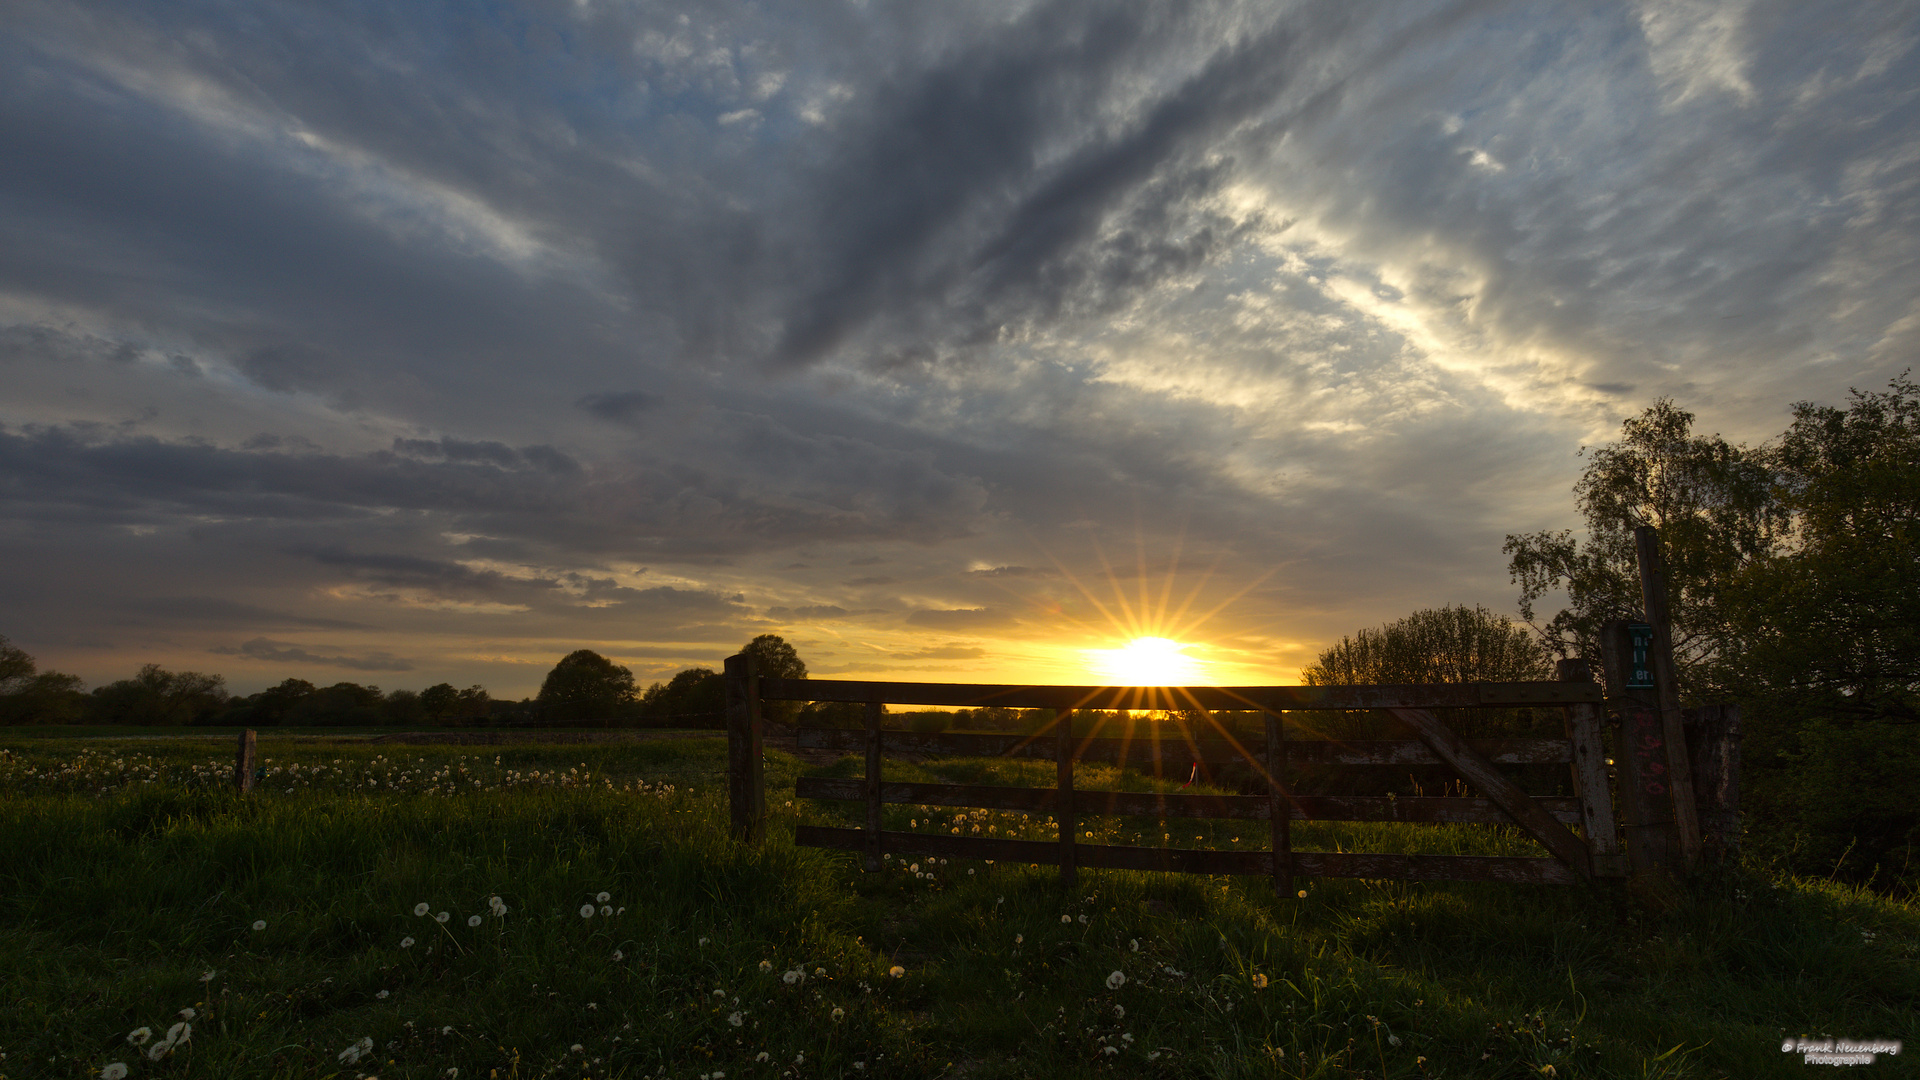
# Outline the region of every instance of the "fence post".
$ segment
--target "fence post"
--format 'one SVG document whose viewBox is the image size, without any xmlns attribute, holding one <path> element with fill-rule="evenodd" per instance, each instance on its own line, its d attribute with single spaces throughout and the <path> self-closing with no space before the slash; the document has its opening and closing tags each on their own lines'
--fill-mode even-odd
<svg viewBox="0 0 1920 1080">
<path fill-rule="evenodd" d="M 1652 667 L 1654 672 L 1661 727 L 1666 750 L 1668 785 L 1678 842 L 1684 865 L 1690 870 L 1699 860 L 1701 842 L 1692 777 L 1678 693 L 1667 593 L 1662 556 L 1656 529 L 1649 525 L 1635 528 L 1636 550 L 1647 620 L 1653 629 Z"/>
<path fill-rule="evenodd" d="M 725 660 L 726 712 L 729 741 L 729 789 L 731 828 L 736 840 L 756 844 L 764 834 L 765 798 L 762 753 L 763 727 L 759 697 L 758 674 L 752 657 L 740 653 Z"/>
<path fill-rule="evenodd" d="M 864 705 L 866 769 L 864 787 L 866 806 L 867 850 L 865 864 L 867 872 L 880 872 L 883 863 L 881 786 L 882 780 L 882 729 L 881 724 L 884 706 L 876 701 Z"/>
<path fill-rule="evenodd" d="M 254 788 L 255 782 L 257 736 L 255 730 L 247 729 L 239 735 L 234 778 L 236 789 L 242 793 L 249 793 Z"/>
<path fill-rule="evenodd" d="M 1591 703 L 1575 703 L 1565 708 L 1565 728 L 1573 753 L 1571 768 L 1575 792 L 1580 804 L 1582 828 L 1588 843 L 1594 876 L 1624 876 L 1620 855 L 1607 768 L 1600 707 Z M 1559 681 L 1592 683 L 1592 674 L 1585 659 L 1563 659 L 1556 663 L 1556 674 Z"/>
<path fill-rule="evenodd" d="M 1738 850 L 1740 837 L 1739 782 L 1741 732 L 1739 705 L 1727 703 L 1685 710 L 1687 737 L 1690 759 L 1696 765 L 1695 786 L 1701 828 L 1703 857 L 1717 864 L 1731 859 Z"/>
<path fill-rule="evenodd" d="M 1077 882 L 1077 860 L 1075 848 L 1077 826 L 1074 811 L 1073 776 L 1073 738 L 1071 728 L 1072 711 L 1056 712 L 1057 819 L 1059 823 L 1059 838 L 1061 845 L 1061 881 L 1068 890 L 1074 888 Z"/>
<path fill-rule="evenodd" d="M 1668 866 L 1675 852 L 1671 803 L 1665 781 L 1664 739 L 1656 710 L 1638 691 L 1626 688 L 1632 655 L 1627 620 L 1611 620 L 1604 624 L 1600 638 L 1608 693 L 1619 706 L 1620 714 L 1614 757 L 1619 779 L 1620 808 L 1626 823 L 1627 854 L 1635 874 Z"/>
<path fill-rule="evenodd" d="M 1283 899 L 1295 899 L 1290 839 L 1291 801 L 1285 782 L 1287 763 L 1284 717 L 1268 711 L 1264 714 L 1266 733 L 1266 768 L 1269 778 L 1269 808 L 1271 828 L 1272 874 L 1277 896 Z"/>
</svg>

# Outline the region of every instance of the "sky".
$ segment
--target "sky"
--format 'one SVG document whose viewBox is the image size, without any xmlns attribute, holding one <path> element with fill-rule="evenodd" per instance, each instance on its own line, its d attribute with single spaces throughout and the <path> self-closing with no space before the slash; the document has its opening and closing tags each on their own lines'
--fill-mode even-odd
<svg viewBox="0 0 1920 1080">
<path fill-rule="evenodd" d="M 1882 388 L 1920 356 L 1920 8 L 1904 3 L 1590 3 L 849 2 L 133 3 L 12 0 L 0 16 L 0 632 L 48 666 L 100 685 L 148 663 L 222 674 L 242 694 L 291 677 L 412 689 L 444 681 L 525 697 L 564 653 L 590 647 L 653 681 L 780 633 L 819 677 L 1077 683 L 1127 680 L 1109 653 L 1156 636 L 1193 682 L 1285 684 L 1339 636 L 1444 603 L 1515 610 L 1503 538 L 1579 525 L 1570 490 L 1591 447 L 1662 396 L 1697 414 L 1697 430 L 1757 445 L 1785 429 L 1792 404 Z"/>
</svg>

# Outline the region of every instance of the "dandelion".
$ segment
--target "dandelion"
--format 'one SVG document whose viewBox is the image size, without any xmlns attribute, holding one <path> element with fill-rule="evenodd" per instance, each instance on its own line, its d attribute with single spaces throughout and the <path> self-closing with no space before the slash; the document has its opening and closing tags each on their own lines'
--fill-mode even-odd
<svg viewBox="0 0 1920 1080">
<path fill-rule="evenodd" d="M 123 1062 L 112 1062 L 103 1067 L 99 1075 L 100 1080 L 124 1080 L 128 1075 L 128 1068 Z"/>
<path fill-rule="evenodd" d="M 843 1008 L 837 1007 L 832 1010 L 831 1017 L 833 1021 L 837 1022 L 842 1020 L 845 1014 Z"/>
<path fill-rule="evenodd" d="M 767 974 L 771 973 L 773 966 L 769 960 L 763 960 L 758 965 L 759 969 L 762 974 Z"/>
<path fill-rule="evenodd" d="M 905 973 L 904 967 L 898 965 L 894 965 L 889 968 L 888 974 L 892 977 L 899 978 L 904 977 Z"/>
<path fill-rule="evenodd" d="M 1109 990 L 1117 990 L 1123 986 L 1127 980 L 1125 975 L 1122 971 L 1115 970 L 1106 978 L 1106 984 Z"/>
<path fill-rule="evenodd" d="M 1297 898 L 1302 899 L 1307 898 L 1307 891 L 1303 889 L 1297 892 Z"/>
<path fill-rule="evenodd" d="M 798 1052 L 794 1060 L 794 1064 L 799 1065 L 804 1064 L 805 1058 L 804 1052 Z"/>
<path fill-rule="evenodd" d="M 267 922 L 263 920 L 256 920 L 252 925 L 252 929 L 257 932 L 265 930 L 267 927 Z"/>
<path fill-rule="evenodd" d="M 173 1051 L 173 1044 L 163 1040 L 149 1047 L 146 1052 L 150 1060 L 159 1061 Z"/>
<path fill-rule="evenodd" d="M 575 1043 L 570 1048 L 570 1052 L 575 1053 L 580 1053 L 584 1052 L 584 1048 L 582 1044 Z"/>
<path fill-rule="evenodd" d="M 613 961 L 620 962 L 624 960 L 624 953 L 620 950 L 615 950 L 612 954 Z"/>
<path fill-rule="evenodd" d="M 770 1054 L 765 1051 L 761 1051 L 755 1056 L 754 1061 L 757 1063 L 766 1063 L 770 1058 Z"/>
<path fill-rule="evenodd" d="M 447 923 L 450 919 L 450 913 L 446 911 L 442 911 L 434 915 L 435 921 L 441 924 Z"/>
<path fill-rule="evenodd" d="M 190 1007 L 185 1007 L 178 1011 L 176 1015 L 179 1020 L 186 1021 L 192 1021 L 197 1015 L 196 1009 Z"/>
<path fill-rule="evenodd" d="M 415 916 L 423 916 L 427 915 L 430 909 L 430 905 L 424 901 L 415 905 L 413 911 Z"/>
<path fill-rule="evenodd" d="M 604 904 L 610 900 L 610 892 L 601 891 L 595 898 L 597 902 Z"/>
<path fill-rule="evenodd" d="M 410 949 L 415 943 L 415 939 L 410 936 L 405 936 L 401 941 L 399 946 L 403 949 Z"/>
<path fill-rule="evenodd" d="M 1263 989 L 1267 987 L 1269 983 L 1268 977 L 1262 973 L 1257 973 L 1252 976 L 1251 982 L 1254 988 L 1259 989 Z"/>
<path fill-rule="evenodd" d="M 1084 925 L 1088 923 L 1088 916 L 1084 913 L 1078 916 L 1078 922 Z"/>
<path fill-rule="evenodd" d="M 499 896 L 490 897 L 489 906 L 495 917 L 504 917 L 507 913 L 507 907 Z"/>
<path fill-rule="evenodd" d="M 467 924 L 470 928 L 475 928 L 481 925 L 482 921 L 482 917 L 478 915 L 468 917 Z"/>
<path fill-rule="evenodd" d="M 443 1037 L 451 1035 L 454 1029 L 450 1026 L 444 1026 L 440 1031 L 440 1033 Z"/>
<path fill-rule="evenodd" d="M 443 1075 L 450 1080 L 457 1080 L 459 1073 L 458 1067 L 448 1067 Z"/>
<path fill-rule="evenodd" d="M 1111 1045 L 1103 1046 L 1101 1052 L 1106 1055 L 1116 1055 L 1120 1053 L 1119 1047 Z"/>
<path fill-rule="evenodd" d="M 815 967 L 814 975 L 818 977 L 824 977 L 827 973 L 825 967 Z"/>
<path fill-rule="evenodd" d="M 1015 945 L 1019 945 L 1024 943 L 1024 934 L 1016 934 L 1014 940 Z"/>
<path fill-rule="evenodd" d="M 704 936 L 699 938 L 697 943 L 699 946 L 703 946 L 709 942 L 709 938 Z"/>
<path fill-rule="evenodd" d="M 782 976 L 783 983 L 790 986 L 796 984 L 804 978 L 804 972 L 796 969 L 784 972 Z"/>
<path fill-rule="evenodd" d="M 920 872 L 920 865 L 916 862 L 909 866 L 909 870 L 917 874 Z"/>
<path fill-rule="evenodd" d="M 715 988 L 712 993 L 714 997 L 721 998 L 725 996 L 725 990 L 720 988 Z"/>
<path fill-rule="evenodd" d="M 1060 922 L 1063 924 L 1070 924 L 1072 921 L 1072 915 L 1063 914 L 1060 918 Z"/>
<path fill-rule="evenodd" d="M 614 914 L 613 907 L 603 905 L 599 910 L 601 915 L 604 917 L 610 917 Z"/>
<path fill-rule="evenodd" d="M 384 1000 L 390 997 L 390 991 L 383 989 L 376 994 L 376 999 Z"/>
<path fill-rule="evenodd" d="M 579 910 L 580 916 L 584 919 L 591 919 L 595 913 L 595 907 L 591 904 L 585 904 Z M 704 945 L 704 938 L 702 942 Z"/>
<path fill-rule="evenodd" d="M 615 909 L 614 915 L 624 915 L 624 906 Z"/>
<path fill-rule="evenodd" d="M 210 970 L 200 975 L 199 982 L 207 983 L 213 980 L 218 975 L 216 971 Z"/>
<path fill-rule="evenodd" d="M 126 1037 L 126 1041 L 132 1046 L 142 1046 L 149 1042 L 153 1034 L 150 1027 L 142 1026 L 129 1032 Z"/>
<path fill-rule="evenodd" d="M 350 1065 L 355 1065 L 365 1056 L 372 1052 L 373 1044 L 370 1037 L 363 1037 L 362 1039 L 339 1052 L 336 1059 L 343 1064 Z"/>
<path fill-rule="evenodd" d="M 744 1022 L 744 1017 L 741 1011 L 736 1010 L 728 1015 L 727 1020 L 730 1025 L 738 1028 L 743 1026 Z"/>
<path fill-rule="evenodd" d="M 1137 953 L 1140 949 L 1140 945 L 1137 939 L 1130 939 L 1129 944 L 1130 950 Z"/>
</svg>

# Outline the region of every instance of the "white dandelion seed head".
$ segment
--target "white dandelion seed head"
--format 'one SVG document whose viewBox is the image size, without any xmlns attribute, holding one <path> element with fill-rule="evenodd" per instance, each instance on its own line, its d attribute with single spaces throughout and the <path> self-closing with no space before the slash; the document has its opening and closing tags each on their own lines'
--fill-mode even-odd
<svg viewBox="0 0 1920 1080">
<path fill-rule="evenodd" d="M 424 901 L 415 905 L 413 910 L 414 916 L 423 916 L 427 915 L 430 909 L 430 905 Z"/>
<path fill-rule="evenodd" d="M 767 960 L 762 960 L 758 965 L 760 972 L 764 974 L 771 973 L 773 966 L 771 962 Z"/>
<path fill-rule="evenodd" d="M 757 1063 L 766 1063 L 770 1058 L 770 1054 L 765 1051 L 761 1051 L 755 1056 L 754 1061 Z"/>
<path fill-rule="evenodd" d="M 383 989 L 376 994 L 376 999 L 384 1000 L 390 997 L 390 990 Z"/>
<path fill-rule="evenodd" d="M 128 1075 L 128 1068 L 124 1062 L 113 1062 L 104 1066 L 99 1074 L 100 1080 L 124 1080 Z"/>
<path fill-rule="evenodd" d="M 1084 913 L 1078 916 L 1078 922 L 1084 925 L 1088 922 L 1088 916 Z"/>
<path fill-rule="evenodd" d="M 450 912 L 442 911 L 435 914 L 434 918 L 436 922 L 443 924 L 447 923 L 451 919 Z"/>
<path fill-rule="evenodd" d="M 717 998 L 725 997 L 725 989 L 717 988 L 712 991 L 712 995 Z"/>
<path fill-rule="evenodd" d="M 125 1038 L 128 1043 L 135 1046 L 142 1046 L 149 1042 L 153 1034 L 150 1027 L 142 1026 L 129 1032 Z"/>
<path fill-rule="evenodd" d="M 402 938 L 399 946 L 403 949 L 410 949 L 415 943 L 415 939 L 409 936 Z"/>
<path fill-rule="evenodd" d="M 1387 1041 L 1389 1045 L 1396 1048 L 1402 1045 L 1402 1041 L 1400 1037 L 1396 1035 L 1389 1035 Z"/>
<path fill-rule="evenodd" d="M 703 936 L 698 939 L 697 943 L 700 947 L 706 945 L 710 939 Z"/>
<path fill-rule="evenodd" d="M 584 904 L 579 910 L 580 916 L 584 919 L 591 919 L 595 913 L 595 907 L 591 904 Z"/>
<path fill-rule="evenodd" d="M 624 953 L 620 950 L 615 950 L 612 954 L 612 959 L 616 962 L 620 962 L 624 960 Z"/>
<path fill-rule="evenodd" d="M 177 1018 L 182 1021 L 192 1021 L 197 1015 L 196 1009 L 190 1007 L 184 1007 L 176 1013 Z"/>
<path fill-rule="evenodd" d="M 616 915 L 620 915 L 624 914 L 624 905 L 615 909 L 614 914 Z"/>
<path fill-rule="evenodd" d="M 257 932 L 266 929 L 268 924 L 265 920 L 256 920 L 252 925 L 252 929 Z"/>
<path fill-rule="evenodd" d="M 603 904 L 610 900 L 610 893 L 605 891 L 597 893 L 596 901 Z"/>
<path fill-rule="evenodd" d="M 1024 934 L 1016 934 L 1014 940 L 1015 945 L 1023 944 L 1024 940 Z"/>
<path fill-rule="evenodd" d="M 729 1024 L 737 1028 L 743 1026 L 744 1022 L 744 1017 L 741 1011 L 736 1010 L 730 1013 L 727 1018 Z"/>
<path fill-rule="evenodd" d="M 916 862 L 909 865 L 909 870 L 917 874 L 920 870 L 920 865 Z"/>
<path fill-rule="evenodd" d="M 481 916 L 477 915 L 473 915 L 468 918 L 467 925 L 471 928 L 480 926 L 483 920 Z"/>
<path fill-rule="evenodd" d="M 213 980 L 218 975 L 216 971 L 209 970 L 205 972 L 198 978 L 200 982 L 207 983 Z"/>
<path fill-rule="evenodd" d="M 1072 921 L 1072 916 L 1064 914 L 1060 918 L 1060 922 L 1063 924 L 1070 924 Z"/>
<path fill-rule="evenodd" d="M 599 913 L 604 917 L 610 917 L 614 914 L 613 907 L 604 905 L 599 909 Z"/>
<path fill-rule="evenodd" d="M 1122 971 L 1115 970 L 1106 978 L 1106 984 L 1109 990 L 1116 990 L 1122 987 L 1128 979 Z"/>
<path fill-rule="evenodd" d="M 577 1043 L 570 1046 L 570 1052 L 575 1053 L 584 1053 L 584 1048 L 582 1044 Z"/>
<path fill-rule="evenodd" d="M 831 1017 L 833 1021 L 838 1022 L 844 1018 L 845 1013 L 843 1008 L 837 1007 L 832 1010 Z"/>
<path fill-rule="evenodd" d="M 154 1044 L 145 1051 L 151 1061 L 159 1061 L 173 1051 L 173 1044 L 162 1041 Z"/>
<path fill-rule="evenodd" d="M 1124 1019 L 1126 1013 L 1124 1006 L 1116 1004 L 1113 1008 L 1113 1013 L 1116 1019 Z"/>
<path fill-rule="evenodd" d="M 1130 939 L 1129 946 L 1131 951 L 1138 952 L 1140 948 L 1140 945 L 1137 939 Z"/>
<path fill-rule="evenodd" d="M 1120 1049 L 1112 1045 L 1103 1046 L 1101 1052 L 1106 1055 L 1116 1055 L 1120 1053 Z"/>
<path fill-rule="evenodd" d="M 448 1036 L 453 1033 L 453 1029 L 451 1025 L 445 1026 L 439 1031 L 442 1036 Z"/>
</svg>

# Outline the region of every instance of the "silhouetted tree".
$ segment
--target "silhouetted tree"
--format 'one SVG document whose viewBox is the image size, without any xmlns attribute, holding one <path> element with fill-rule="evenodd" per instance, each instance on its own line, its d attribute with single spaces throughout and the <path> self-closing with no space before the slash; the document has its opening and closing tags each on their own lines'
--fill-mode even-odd
<svg viewBox="0 0 1920 1080">
<path fill-rule="evenodd" d="M 560 722 L 579 722 L 589 720 L 610 721 L 617 714 L 626 710 L 636 697 L 635 681 L 631 671 L 590 650 L 580 649 L 562 658 L 545 678 L 537 698 L 547 718 Z"/>
</svg>

